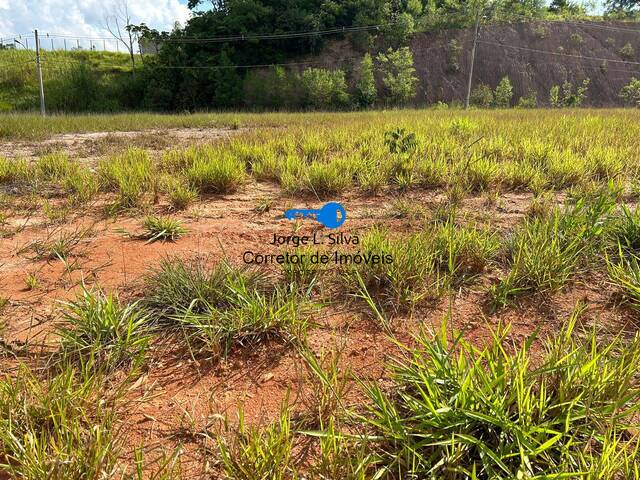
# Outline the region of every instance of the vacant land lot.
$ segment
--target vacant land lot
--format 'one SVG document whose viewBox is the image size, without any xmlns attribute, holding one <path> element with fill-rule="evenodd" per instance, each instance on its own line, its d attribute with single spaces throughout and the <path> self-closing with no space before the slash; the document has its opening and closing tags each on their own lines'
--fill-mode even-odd
<svg viewBox="0 0 640 480">
<path fill-rule="evenodd" d="M 383 112 L 318 114 L 131 115 L 39 118 L 19 115 L 0 119 L 0 478 L 343 478 L 637 478 L 638 444 L 640 264 L 640 111 L 613 110 L 469 112 L 404 110 Z M 348 213 L 344 225 L 331 231 L 312 219 L 287 220 L 283 215 L 288 208 L 318 208 L 328 201 L 339 201 Z M 281 264 L 276 257 L 288 253 L 299 261 Z"/>
</svg>

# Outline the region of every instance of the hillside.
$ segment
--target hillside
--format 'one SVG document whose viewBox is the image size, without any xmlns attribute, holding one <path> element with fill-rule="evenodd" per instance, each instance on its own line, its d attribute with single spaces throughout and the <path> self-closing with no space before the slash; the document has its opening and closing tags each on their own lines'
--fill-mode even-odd
<svg viewBox="0 0 640 480">
<path fill-rule="evenodd" d="M 526 95 L 530 89 L 535 90 L 540 101 L 548 101 L 550 86 L 567 81 L 577 84 L 586 78 L 590 78 L 589 104 L 596 106 L 611 106 L 620 104 L 618 96 L 620 89 L 633 75 L 640 76 L 640 66 L 625 62 L 640 62 L 640 28 L 633 33 L 628 24 L 579 25 L 574 23 L 549 22 L 543 23 L 494 26 L 482 30 L 476 56 L 474 84 L 485 83 L 495 88 L 502 77 L 508 75 L 514 87 L 515 98 Z M 460 53 L 459 62 L 462 67 L 458 73 L 450 73 L 447 68 L 451 52 L 447 45 L 451 38 L 456 38 L 465 52 L 472 41 L 472 31 L 459 31 L 441 35 L 420 34 L 416 36 L 412 44 L 416 66 L 421 82 L 422 91 L 429 102 L 440 100 L 449 101 L 463 98 L 466 84 L 466 67 L 468 56 Z M 627 43 L 632 46 L 633 54 L 622 55 L 621 50 Z M 579 57 L 594 57 L 607 60 L 587 60 Z M 438 48 L 425 50 L 424 45 Z"/>
<path fill-rule="evenodd" d="M 620 106 L 619 92 L 632 76 L 640 77 L 640 61 L 640 28 L 637 24 L 605 22 L 585 23 L 555 21 L 486 26 L 481 29 L 477 48 L 473 85 L 486 84 L 494 88 L 503 76 L 508 76 L 514 87 L 514 100 L 526 95 L 530 89 L 535 90 L 540 104 L 547 103 L 551 86 L 567 81 L 577 84 L 589 77 L 590 83 L 587 104 L 595 106 Z M 473 30 L 448 30 L 436 33 L 417 33 L 411 43 L 415 66 L 420 81 L 416 103 L 463 102 L 466 90 L 467 68 L 473 37 Z M 323 64 L 348 70 L 358 53 L 352 50 L 346 40 L 329 45 L 323 54 Z M 633 52 L 620 53 L 627 43 L 631 45 Z M 586 59 L 577 57 L 595 57 L 603 60 Z"/>
<path fill-rule="evenodd" d="M 36 109 L 39 101 L 35 61 L 35 52 L 26 50 L 0 50 L 0 112 L 18 109 Z M 122 53 L 86 51 L 42 51 L 43 76 L 46 89 L 56 92 L 69 74 L 73 65 L 84 63 L 93 71 L 98 71 L 108 75 L 117 74 L 131 70 L 128 56 Z"/>
</svg>

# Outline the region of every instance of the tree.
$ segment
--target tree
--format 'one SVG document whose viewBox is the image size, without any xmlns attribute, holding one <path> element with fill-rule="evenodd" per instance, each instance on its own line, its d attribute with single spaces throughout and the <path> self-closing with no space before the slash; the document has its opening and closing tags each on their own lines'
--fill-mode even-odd
<svg viewBox="0 0 640 480">
<path fill-rule="evenodd" d="M 581 106 L 585 100 L 590 82 L 589 78 L 583 80 L 582 84 L 574 90 L 574 85 L 568 81 L 563 82 L 562 86 L 555 85 L 551 87 L 549 99 L 551 106 L 556 108 L 569 107 L 569 108 Z"/>
<path fill-rule="evenodd" d="M 135 27 L 132 23 L 132 19 L 129 13 L 127 0 L 117 0 L 114 4 L 111 12 L 106 15 L 105 20 L 105 25 L 110 34 L 119 42 L 123 44 L 129 54 L 133 72 L 135 75 L 135 57 L 134 53 Z"/>
<path fill-rule="evenodd" d="M 319 68 L 307 68 L 302 75 L 302 84 L 309 104 L 315 108 L 327 108 L 348 105 L 349 99 L 344 72 L 341 70 L 332 71 Z"/>
<path fill-rule="evenodd" d="M 495 93 L 495 103 L 498 108 L 508 108 L 511 106 L 511 102 L 513 95 L 513 88 L 509 78 L 506 76 L 501 79 L 501 80 L 496 88 Z"/>
<path fill-rule="evenodd" d="M 380 64 L 383 76 L 383 82 L 388 98 L 393 104 L 400 105 L 406 104 L 415 96 L 418 80 L 415 74 L 415 69 L 413 63 L 413 55 L 407 46 L 396 50 L 389 48 L 386 53 L 381 53 L 376 57 Z"/>
<path fill-rule="evenodd" d="M 622 88 L 619 95 L 624 101 L 627 104 L 634 105 L 632 106 L 640 107 L 640 79 L 636 79 L 635 77 L 632 77 L 629 83 Z"/>
<path fill-rule="evenodd" d="M 386 44 L 396 47 L 406 44 L 414 32 L 415 24 L 414 19 L 411 14 L 405 12 L 399 14 L 390 25 L 385 28 L 384 33 L 385 33 L 384 38 L 389 42 Z"/>
<path fill-rule="evenodd" d="M 632 17 L 638 14 L 640 10 L 640 0 L 606 0 L 605 5 L 607 14 L 614 16 L 625 17 Z"/>
<path fill-rule="evenodd" d="M 359 73 L 359 77 L 356 84 L 356 96 L 359 104 L 364 107 L 368 107 L 374 104 L 377 98 L 377 91 L 374 73 L 373 60 L 370 54 L 368 52 L 363 58 L 360 64 Z"/>
<path fill-rule="evenodd" d="M 584 5 L 574 2 L 567 0 L 553 0 L 550 4 L 548 8 L 549 11 L 560 15 L 574 15 L 586 14 L 586 9 Z"/>
</svg>

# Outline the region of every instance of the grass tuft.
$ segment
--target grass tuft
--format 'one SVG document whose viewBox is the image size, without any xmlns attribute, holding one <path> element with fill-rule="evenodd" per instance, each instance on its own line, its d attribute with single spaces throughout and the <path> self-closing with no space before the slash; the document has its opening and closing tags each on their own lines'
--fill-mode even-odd
<svg viewBox="0 0 640 480">
<path fill-rule="evenodd" d="M 483 478 L 501 479 L 530 478 L 632 478 L 638 469 L 637 440 L 628 434 L 629 425 L 636 425 L 639 395 L 636 366 L 640 356 L 640 340 L 637 336 L 630 344 L 618 336 L 601 344 L 595 332 L 584 332 L 585 339 L 575 331 L 577 312 L 562 331 L 546 342 L 544 355 L 534 366 L 531 353 L 532 338 L 512 354 L 514 347 L 506 342 L 509 329 L 499 329 L 488 346 L 479 351 L 458 335 L 450 342 L 445 326 L 435 338 L 423 333 L 415 338 L 416 347 L 405 347 L 408 356 L 392 365 L 394 384 L 389 393 L 378 384 L 368 385 L 369 414 L 365 420 L 372 432 L 365 437 L 376 458 L 375 470 L 368 474 L 373 478 L 381 478 L 392 471 L 398 478 Z"/>
<path fill-rule="evenodd" d="M 108 371 L 133 363 L 139 363 L 146 349 L 149 338 L 146 326 L 148 322 L 147 318 L 140 310 L 137 304 L 123 305 L 114 296 L 83 289 L 82 294 L 76 301 L 64 303 L 63 318 L 66 324 L 57 331 L 60 337 L 60 352 L 63 359 L 86 365 L 92 368 Z"/>
<path fill-rule="evenodd" d="M 166 217 L 152 216 L 147 216 L 144 220 L 142 225 L 143 231 L 139 238 L 147 239 L 149 244 L 156 241 L 175 241 L 187 233 L 187 229 L 183 227 L 181 221 Z"/>
</svg>

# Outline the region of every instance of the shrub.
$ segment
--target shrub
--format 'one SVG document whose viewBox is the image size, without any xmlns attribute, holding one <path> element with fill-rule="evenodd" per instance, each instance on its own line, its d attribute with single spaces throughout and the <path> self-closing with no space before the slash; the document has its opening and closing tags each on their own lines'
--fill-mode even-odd
<svg viewBox="0 0 640 480">
<path fill-rule="evenodd" d="M 416 94 L 416 90 L 418 79 L 415 75 L 415 69 L 413 63 L 413 55 L 407 46 L 396 50 L 388 49 L 386 53 L 382 53 L 378 54 L 377 58 L 380 63 L 387 99 L 394 105 L 402 105 L 407 103 L 413 99 Z"/>
<path fill-rule="evenodd" d="M 495 93 L 495 105 L 499 108 L 508 108 L 511 106 L 511 102 L 513 95 L 513 88 L 509 79 L 506 75 L 501 80 L 496 88 Z"/>
<path fill-rule="evenodd" d="M 518 101 L 518 108 L 536 108 L 538 104 L 537 99 L 537 93 L 534 89 L 530 89 L 525 97 L 520 97 Z"/>
<path fill-rule="evenodd" d="M 360 106 L 368 107 L 374 104 L 377 98 L 377 90 L 374 75 L 373 60 L 370 54 L 366 53 L 360 64 L 358 75 L 358 79 L 356 83 L 356 98 Z"/>
<path fill-rule="evenodd" d="M 550 90 L 549 97 L 549 101 L 551 106 L 555 108 L 559 108 L 563 106 L 562 101 L 560 95 L 560 87 L 557 85 L 553 85 Z"/>
<path fill-rule="evenodd" d="M 494 100 L 494 94 L 492 89 L 488 85 L 484 84 L 479 84 L 481 85 L 476 86 L 471 93 L 470 99 L 470 103 L 475 106 L 482 108 L 489 108 L 493 104 Z"/>
<path fill-rule="evenodd" d="M 628 84 L 622 87 L 619 96 L 626 104 L 638 107 L 640 107 L 640 79 L 636 79 L 635 77 L 632 77 Z"/>
<path fill-rule="evenodd" d="M 620 48 L 618 52 L 620 56 L 626 59 L 633 59 L 635 55 L 635 50 L 631 44 L 630 43 L 626 43 L 623 47 Z"/>
<path fill-rule="evenodd" d="M 576 45 L 581 45 L 584 41 L 582 36 L 578 33 L 572 33 L 570 37 L 572 43 Z"/>
<path fill-rule="evenodd" d="M 590 79 L 586 78 L 579 87 L 576 87 L 574 93 L 574 86 L 571 82 L 565 81 L 561 86 L 555 85 L 551 88 L 549 97 L 551 106 L 557 108 L 565 107 L 569 108 L 580 107 L 583 103 L 587 95 Z"/>
<path fill-rule="evenodd" d="M 461 44 L 455 39 L 453 39 L 448 42 L 447 55 L 447 65 L 446 70 L 450 73 L 457 73 L 461 69 L 460 65 L 459 60 L 462 49 Z"/>
<path fill-rule="evenodd" d="M 548 31 L 544 24 L 540 23 L 537 23 L 532 26 L 532 31 L 536 38 L 541 39 L 539 40 L 545 39 L 548 35 Z"/>
<path fill-rule="evenodd" d="M 319 68 L 307 68 L 302 75 L 301 80 L 306 100 L 310 106 L 321 109 L 325 108 L 347 106 L 349 99 L 344 72 L 341 70 L 332 71 Z"/>
</svg>

